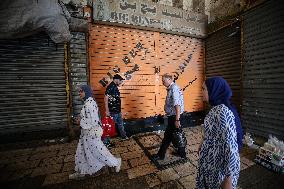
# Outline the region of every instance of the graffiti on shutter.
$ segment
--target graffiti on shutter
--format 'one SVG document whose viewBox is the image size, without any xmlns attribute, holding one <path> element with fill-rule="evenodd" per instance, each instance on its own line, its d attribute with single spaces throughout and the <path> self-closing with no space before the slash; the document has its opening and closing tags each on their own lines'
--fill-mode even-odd
<svg viewBox="0 0 284 189">
<path fill-rule="evenodd" d="M 203 105 L 201 93 L 201 87 L 203 79 L 203 44 L 201 40 L 193 38 L 148 31 L 103 25 L 95 25 L 91 28 L 89 44 L 90 76 L 91 85 L 94 90 L 95 97 L 99 104 L 102 114 L 104 111 L 104 95 L 106 87 L 112 80 L 113 74 L 119 74 L 125 78 L 123 85 L 119 88 L 121 93 L 123 117 L 127 119 L 147 117 L 165 113 L 163 109 L 166 94 L 166 90 L 162 83 L 162 76 L 165 72 L 173 74 L 185 97 L 185 110 L 190 112 L 203 110 Z"/>
</svg>

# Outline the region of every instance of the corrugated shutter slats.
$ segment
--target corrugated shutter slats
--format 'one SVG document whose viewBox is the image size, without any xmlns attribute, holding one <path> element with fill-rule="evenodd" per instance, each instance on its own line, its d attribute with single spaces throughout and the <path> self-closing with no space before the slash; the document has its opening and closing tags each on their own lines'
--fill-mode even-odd
<svg viewBox="0 0 284 189">
<path fill-rule="evenodd" d="M 250 11 L 244 14 L 244 51 L 243 94 L 243 124 L 248 130 L 250 132 L 265 136 L 271 134 L 276 136 L 283 140 L 284 138 L 284 108 L 284 44 L 284 21 L 283 3 L 279 1 L 268 1 L 257 8 Z"/>
<path fill-rule="evenodd" d="M 216 32 L 211 34 L 206 40 L 206 51 L 205 55 L 206 73 L 206 77 L 220 76 L 224 77 L 229 84 L 233 92 L 232 102 L 238 107 L 240 111 L 240 107 L 241 101 L 240 103 L 241 94 L 240 90 L 241 86 L 241 47 L 240 30 L 236 27 L 240 27 L 240 23 L 235 23 Z"/>
<path fill-rule="evenodd" d="M 18 132 L 22 132 L 57 129 L 66 127 L 66 94 L 64 70 L 64 49 L 63 44 L 55 44 L 44 34 L 40 34 L 35 36 L 22 39 L 8 40 L 0 40 L 0 94 L 1 98 L 0 107 L 0 133 Z"/>
</svg>

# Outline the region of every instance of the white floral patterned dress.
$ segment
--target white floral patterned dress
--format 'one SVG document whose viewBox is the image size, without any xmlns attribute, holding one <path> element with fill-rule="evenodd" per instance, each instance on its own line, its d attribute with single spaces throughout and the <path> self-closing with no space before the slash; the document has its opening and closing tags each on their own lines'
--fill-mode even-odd
<svg viewBox="0 0 284 189">
<path fill-rule="evenodd" d="M 237 188 L 237 183 L 239 175 L 240 169 L 240 160 L 237 141 L 235 121 L 234 120 L 234 116 L 232 112 L 228 107 L 223 104 L 213 107 L 207 115 L 204 121 L 204 140 L 201 148 L 199 161 L 198 164 L 198 171 L 196 181 L 196 189 L 219 189 L 223 181 L 226 176 L 232 176 L 232 184 L 234 189 Z"/>
<path fill-rule="evenodd" d="M 106 147 L 101 140 L 102 131 L 101 124 L 98 113 L 98 107 L 96 101 L 90 96 L 85 102 L 80 114 L 81 119 L 80 124 L 81 129 L 81 133 L 75 156 L 75 171 L 81 174 L 93 174 L 100 170 L 100 169 L 106 165 L 112 167 L 116 167 L 120 163 L 118 159 L 113 156 Z"/>
</svg>

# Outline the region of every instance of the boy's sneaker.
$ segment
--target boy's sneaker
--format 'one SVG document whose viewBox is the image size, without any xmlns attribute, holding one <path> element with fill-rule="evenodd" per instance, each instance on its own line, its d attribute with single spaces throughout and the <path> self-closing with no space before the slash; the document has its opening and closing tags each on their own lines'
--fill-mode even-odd
<svg viewBox="0 0 284 189">
<path fill-rule="evenodd" d="M 121 165 L 121 158 L 118 158 L 118 164 L 115 168 L 115 171 L 118 173 L 120 171 Z"/>
</svg>

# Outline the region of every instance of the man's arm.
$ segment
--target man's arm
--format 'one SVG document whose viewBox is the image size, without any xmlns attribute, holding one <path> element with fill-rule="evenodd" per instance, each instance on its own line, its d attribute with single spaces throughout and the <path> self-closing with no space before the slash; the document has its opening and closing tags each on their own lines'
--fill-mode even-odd
<svg viewBox="0 0 284 189">
<path fill-rule="evenodd" d="M 176 128 L 180 128 L 181 124 L 180 126 L 180 115 L 181 109 L 179 105 L 176 105 L 175 108 L 176 113 L 176 117 L 175 124 Z"/>
<path fill-rule="evenodd" d="M 109 110 L 108 103 L 109 98 L 108 95 L 105 95 L 104 100 L 105 104 L 106 116 L 110 116 Z"/>
</svg>

